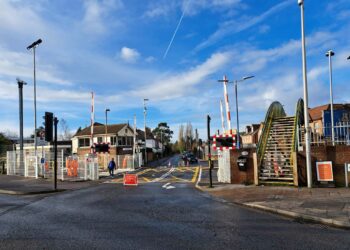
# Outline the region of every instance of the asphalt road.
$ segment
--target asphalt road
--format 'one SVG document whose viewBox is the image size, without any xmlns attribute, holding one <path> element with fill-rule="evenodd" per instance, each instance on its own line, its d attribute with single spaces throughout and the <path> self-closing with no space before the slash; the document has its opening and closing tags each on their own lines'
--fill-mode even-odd
<svg viewBox="0 0 350 250">
<path fill-rule="evenodd" d="M 172 174 L 157 182 L 145 182 L 136 187 L 125 187 L 119 183 L 103 183 L 97 186 L 84 189 L 42 196 L 0 196 L 0 249 L 90 249 L 95 248 L 102 249 L 349 249 L 350 243 L 350 232 L 331 228 L 321 225 L 298 222 L 263 212 L 252 210 L 218 201 L 195 189 L 193 182 L 173 182 Z M 189 173 L 182 177 L 190 180 L 195 173 Z M 154 179 L 165 175 L 160 172 Z M 175 174 L 177 169 L 170 173 Z"/>
</svg>

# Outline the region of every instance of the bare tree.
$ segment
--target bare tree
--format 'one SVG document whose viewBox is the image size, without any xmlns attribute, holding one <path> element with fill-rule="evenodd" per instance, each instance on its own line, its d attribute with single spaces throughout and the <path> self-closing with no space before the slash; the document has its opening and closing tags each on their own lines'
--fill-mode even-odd
<svg viewBox="0 0 350 250">
<path fill-rule="evenodd" d="M 70 132 L 68 124 L 66 120 L 62 118 L 59 123 L 60 124 L 61 132 L 60 136 L 60 140 L 70 140 L 72 137 L 72 133 Z"/>
</svg>

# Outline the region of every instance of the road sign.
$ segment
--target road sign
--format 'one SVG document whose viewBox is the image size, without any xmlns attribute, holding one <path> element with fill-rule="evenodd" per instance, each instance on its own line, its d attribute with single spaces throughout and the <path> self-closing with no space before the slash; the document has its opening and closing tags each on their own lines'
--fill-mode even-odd
<svg viewBox="0 0 350 250">
<path fill-rule="evenodd" d="M 45 158 L 41 158 L 41 164 L 45 164 Z"/>
<path fill-rule="evenodd" d="M 318 181 L 332 181 L 334 180 L 333 177 L 332 162 L 330 161 L 325 161 L 323 162 L 316 162 L 317 177 Z"/>
<path fill-rule="evenodd" d="M 347 171 L 350 172 L 350 163 L 348 163 L 347 166 Z"/>
<path fill-rule="evenodd" d="M 131 185 L 132 186 L 137 186 L 138 184 L 138 178 L 137 174 L 124 174 L 123 182 L 125 186 Z"/>
</svg>

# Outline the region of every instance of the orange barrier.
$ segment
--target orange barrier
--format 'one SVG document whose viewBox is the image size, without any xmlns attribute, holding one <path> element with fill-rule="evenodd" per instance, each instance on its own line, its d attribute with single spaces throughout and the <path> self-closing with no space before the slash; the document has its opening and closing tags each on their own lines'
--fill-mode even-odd
<svg viewBox="0 0 350 250">
<path fill-rule="evenodd" d="M 66 161 L 67 175 L 71 177 L 77 177 L 78 175 L 78 161 L 75 159 L 67 159 Z"/>
</svg>

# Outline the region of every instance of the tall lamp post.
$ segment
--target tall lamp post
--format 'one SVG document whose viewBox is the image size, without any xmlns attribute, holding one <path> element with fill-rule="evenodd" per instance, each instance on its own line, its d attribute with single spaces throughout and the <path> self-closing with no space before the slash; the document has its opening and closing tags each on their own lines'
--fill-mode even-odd
<svg viewBox="0 0 350 250">
<path fill-rule="evenodd" d="M 335 145 L 334 128 L 334 118 L 333 101 L 333 96 L 332 79 L 332 59 L 330 58 L 336 54 L 331 50 L 330 50 L 326 52 L 326 57 L 328 57 L 329 65 L 329 72 L 330 90 L 330 96 L 331 114 L 331 133 L 332 143 L 333 147 Z"/>
<path fill-rule="evenodd" d="M 300 6 L 301 16 L 301 30 L 302 42 L 301 40 L 302 46 L 302 61 L 303 83 L 304 99 L 304 103 L 305 137 L 306 158 L 307 178 L 307 182 L 308 188 L 312 188 L 312 178 L 311 157 L 310 136 L 309 118 L 308 105 L 308 97 L 307 76 L 307 72 L 306 67 L 307 69 L 306 60 L 306 50 L 305 41 L 304 20 L 304 0 L 298 0 L 298 5 Z"/>
<path fill-rule="evenodd" d="M 110 110 L 111 109 L 107 108 L 105 110 L 105 143 L 107 143 L 107 132 L 108 134 L 107 125 L 107 115 Z"/>
<path fill-rule="evenodd" d="M 35 152 L 35 156 L 37 153 L 37 143 L 36 136 L 37 124 L 37 120 L 36 101 L 36 52 L 35 54 L 36 48 L 37 46 L 43 42 L 41 41 L 43 40 L 39 39 L 37 40 L 27 47 L 27 50 L 31 50 L 32 48 L 33 54 L 33 64 L 34 68 L 33 72 L 34 76 L 34 138 Z"/>
<path fill-rule="evenodd" d="M 237 86 L 239 82 L 242 82 L 248 79 L 250 79 L 254 77 L 255 76 L 246 76 L 248 77 L 243 77 L 243 78 L 239 80 L 235 80 L 234 83 L 235 90 L 236 106 L 236 112 L 237 128 L 237 149 L 240 149 L 240 144 L 239 127 L 239 120 L 238 101 Z"/>
<path fill-rule="evenodd" d="M 144 122 L 145 138 L 145 166 L 147 163 L 147 138 L 146 123 L 146 119 L 147 111 L 146 102 L 150 100 L 146 98 L 143 99 L 144 111 Z"/>
</svg>

